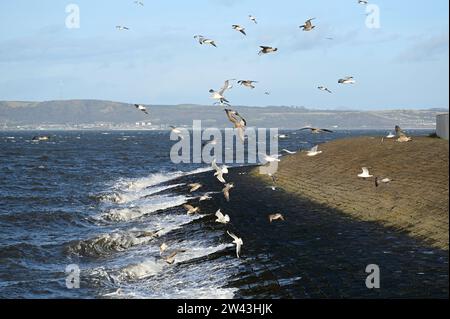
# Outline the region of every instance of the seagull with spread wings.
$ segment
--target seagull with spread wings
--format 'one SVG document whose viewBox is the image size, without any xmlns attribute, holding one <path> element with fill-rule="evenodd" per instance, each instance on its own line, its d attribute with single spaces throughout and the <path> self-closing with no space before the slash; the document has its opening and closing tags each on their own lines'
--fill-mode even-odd
<svg viewBox="0 0 450 319">
<path fill-rule="evenodd" d="M 237 258 L 240 258 L 241 248 L 243 246 L 243 242 L 242 238 L 240 238 L 234 234 L 227 231 L 228 235 L 233 239 L 233 244 L 237 245 L 236 246 L 236 252 Z"/>
<path fill-rule="evenodd" d="M 229 109 L 225 109 L 225 111 L 229 120 L 234 126 L 238 133 L 239 138 L 243 144 L 245 141 L 245 132 L 247 125 L 247 121 L 237 112 L 233 110 Z"/>
<path fill-rule="evenodd" d="M 225 105 L 229 106 L 230 105 L 229 102 L 224 95 L 226 91 L 233 87 L 230 85 L 230 81 L 233 81 L 234 79 L 230 80 L 226 80 L 223 87 L 218 91 L 212 90 L 214 89 L 209 90 L 209 93 L 212 93 L 211 98 L 217 101 L 215 104 Z"/>
</svg>

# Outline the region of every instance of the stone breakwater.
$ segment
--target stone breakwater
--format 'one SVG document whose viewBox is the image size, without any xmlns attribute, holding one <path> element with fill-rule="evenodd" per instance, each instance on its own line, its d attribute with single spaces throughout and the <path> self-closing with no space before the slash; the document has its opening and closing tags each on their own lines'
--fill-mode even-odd
<svg viewBox="0 0 450 319">
<path fill-rule="evenodd" d="M 369 137 L 337 140 L 320 146 L 323 153 L 315 157 L 307 157 L 305 153 L 284 157 L 280 164 L 277 176 L 277 185 L 288 193 L 303 197 L 362 221 L 376 222 L 403 232 L 434 247 L 449 250 L 449 142 L 440 139 L 423 137 L 414 139 L 408 143 L 399 143 L 393 140 Z M 363 167 L 368 167 L 374 176 L 393 179 L 391 183 L 376 187 L 374 178 L 365 180 L 357 177 Z M 264 179 L 255 168 L 252 174 L 255 178 Z M 272 182 L 267 178 L 267 183 Z"/>
</svg>

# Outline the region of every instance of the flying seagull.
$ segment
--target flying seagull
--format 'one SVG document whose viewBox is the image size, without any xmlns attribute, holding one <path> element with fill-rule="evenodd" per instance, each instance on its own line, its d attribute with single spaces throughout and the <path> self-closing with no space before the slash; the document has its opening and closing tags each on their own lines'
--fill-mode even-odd
<svg viewBox="0 0 450 319">
<path fill-rule="evenodd" d="M 138 104 L 134 104 L 135 107 L 139 110 L 148 115 L 149 115 L 149 114 L 145 106 L 143 105 Z"/>
<path fill-rule="evenodd" d="M 216 164 L 216 160 L 215 158 L 212 162 L 212 168 L 216 171 L 215 174 L 214 174 L 221 183 L 226 184 L 226 182 L 223 176 L 224 174 L 228 174 L 228 169 L 226 166 L 220 167 Z"/>
<path fill-rule="evenodd" d="M 370 175 L 369 170 L 368 168 L 364 167 L 362 169 L 362 173 L 358 175 L 358 177 L 363 178 L 370 178 L 374 176 L 372 175 Z"/>
<path fill-rule="evenodd" d="M 338 82 L 340 84 L 355 84 L 356 82 L 352 76 L 349 76 L 342 79 L 339 79 Z"/>
<path fill-rule="evenodd" d="M 332 93 L 332 91 L 328 89 L 328 88 L 323 86 L 319 86 L 318 88 L 319 90 L 329 92 L 327 93 Z"/>
<path fill-rule="evenodd" d="M 230 222 L 230 218 L 229 215 L 226 214 L 226 215 L 223 214 L 220 209 L 215 213 L 216 218 L 217 217 L 216 221 L 217 223 L 228 224 Z"/>
<path fill-rule="evenodd" d="M 233 110 L 229 109 L 225 109 L 225 111 L 230 122 L 232 122 L 235 128 L 236 130 L 237 128 L 239 138 L 243 144 L 245 141 L 245 130 L 247 125 L 247 121 L 237 112 Z"/>
<path fill-rule="evenodd" d="M 316 128 L 310 127 L 306 127 L 301 129 L 298 131 L 310 130 L 312 134 L 329 133 L 334 133 L 333 131 L 326 129 Z"/>
<path fill-rule="evenodd" d="M 311 149 L 312 150 L 307 151 L 307 156 L 312 157 L 316 156 L 324 152 L 320 151 L 318 151 L 318 145 L 317 145 L 315 146 Z"/>
<path fill-rule="evenodd" d="M 234 185 L 233 183 L 230 183 L 226 184 L 224 189 L 222 191 L 227 202 L 231 201 L 230 200 L 230 191 L 233 187 L 234 189 Z"/>
<path fill-rule="evenodd" d="M 226 99 L 224 95 L 225 91 L 231 88 L 230 83 L 231 80 L 226 80 L 223 87 L 218 91 L 212 90 L 214 89 L 209 90 L 209 93 L 212 93 L 211 98 L 218 101 L 214 104 L 226 105 L 229 106 L 229 104 L 230 102 Z"/>
<path fill-rule="evenodd" d="M 243 26 L 237 25 L 233 25 L 232 28 L 237 31 L 242 33 L 242 34 L 246 36 L 245 28 L 241 27 Z"/>
<path fill-rule="evenodd" d="M 280 156 L 278 155 L 274 155 L 270 156 L 266 154 L 263 154 L 263 159 L 266 163 L 281 162 L 281 161 L 278 157 Z"/>
<path fill-rule="evenodd" d="M 210 39 L 207 38 L 201 35 L 198 35 L 194 36 L 194 39 L 197 39 L 201 45 L 205 44 L 210 45 L 216 47 L 218 47 L 217 46 L 214 40 Z"/>
<path fill-rule="evenodd" d="M 165 260 L 167 264 L 171 265 L 174 264 L 176 255 L 180 253 L 183 253 L 187 251 L 184 250 L 179 250 L 175 251 L 168 256 L 163 259 Z"/>
<path fill-rule="evenodd" d="M 182 206 L 187 210 L 187 214 L 190 215 L 194 215 L 192 214 L 198 213 L 200 212 L 200 208 L 198 207 L 193 207 L 192 205 L 186 204 Z"/>
<path fill-rule="evenodd" d="M 412 138 L 408 137 L 402 129 L 397 125 L 395 128 L 396 136 L 397 138 L 398 136 L 397 142 L 407 142 L 412 141 Z"/>
<path fill-rule="evenodd" d="M 256 25 L 258 23 L 256 17 L 252 16 L 254 15 L 249 15 L 249 19 L 255 23 Z"/>
<path fill-rule="evenodd" d="M 227 230 L 228 235 L 233 238 L 233 244 L 237 245 L 236 246 L 236 252 L 237 258 L 241 258 L 240 257 L 241 248 L 243 244 L 243 240 L 235 235 L 236 234 L 231 233 L 228 231 Z"/>
<path fill-rule="evenodd" d="M 388 139 L 392 139 L 396 137 L 396 135 L 391 132 L 389 132 L 389 134 L 385 137 Z"/>
<path fill-rule="evenodd" d="M 388 178 L 382 178 L 376 177 L 375 180 L 375 186 L 378 187 L 379 187 L 381 183 L 386 184 L 390 183 L 392 180 Z"/>
<path fill-rule="evenodd" d="M 278 48 L 268 47 L 270 46 L 260 46 L 261 49 L 258 54 L 259 55 L 267 54 L 277 52 L 278 50 Z"/>
<path fill-rule="evenodd" d="M 137 5 L 144 6 L 144 3 L 141 1 L 135 1 L 133 2 Z"/>
<path fill-rule="evenodd" d="M 312 31 L 315 27 L 316 26 L 312 25 L 312 20 L 316 19 L 314 18 L 310 18 L 312 19 L 307 20 L 304 25 L 303 25 L 298 28 L 302 28 L 304 32 L 305 31 Z"/>
<path fill-rule="evenodd" d="M 34 136 L 32 139 L 32 141 L 46 141 L 50 140 L 50 136 Z"/>
<path fill-rule="evenodd" d="M 187 185 L 190 187 L 190 191 L 191 193 L 196 191 L 202 187 L 203 185 L 198 183 L 195 183 Z"/>
<path fill-rule="evenodd" d="M 279 213 L 275 213 L 277 214 L 273 214 L 269 215 L 269 220 L 271 224 L 273 221 L 282 220 L 280 221 L 285 221 L 285 219 L 283 215 Z"/>
<path fill-rule="evenodd" d="M 199 199 L 200 202 L 210 200 L 213 198 L 210 196 L 209 195 L 209 194 L 205 194 L 199 198 Z"/>
<path fill-rule="evenodd" d="M 160 247 L 160 255 L 162 255 L 164 251 L 166 251 L 168 249 L 168 245 L 166 243 L 162 243 Z"/>
<path fill-rule="evenodd" d="M 171 130 L 171 132 L 173 132 L 175 134 L 182 140 L 184 139 L 184 136 L 182 135 L 182 131 L 178 128 L 174 126 L 170 126 Z"/>
<path fill-rule="evenodd" d="M 129 27 L 123 26 L 118 25 L 117 27 L 116 25 L 116 29 L 121 31 L 125 31 L 126 30 L 127 31 L 131 29 L 127 28 Z"/>
<path fill-rule="evenodd" d="M 294 151 L 290 151 L 286 149 L 283 149 L 282 151 L 290 155 L 293 155 L 298 153 Z"/>
<path fill-rule="evenodd" d="M 255 89 L 254 83 L 258 83 L 257 81 L 247 80 L 241 80 L 237 82 L 239 83 L 237 84 L 239 84 L 246 87 L 253 89 Z"/>
<path fill-rule="evenodd" d="M 358 0 L 358 4 L 360 4 L 367 5 L 368 3 L 368 1 L 366 0 Z"/>
</svg>

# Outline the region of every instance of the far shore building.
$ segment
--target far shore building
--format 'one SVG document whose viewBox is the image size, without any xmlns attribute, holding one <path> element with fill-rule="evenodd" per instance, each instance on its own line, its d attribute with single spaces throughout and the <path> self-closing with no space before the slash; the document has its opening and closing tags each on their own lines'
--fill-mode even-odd
<svg viewBox="0 0 450 319">
<path fill-rule="evenodd" d="M 448 140 L 449 140 L 449 113 L 447 113 L 443 114 L 437 115 L 436 128 L 436 132 L 437 136 L 443 139 Z"/>
</svg>

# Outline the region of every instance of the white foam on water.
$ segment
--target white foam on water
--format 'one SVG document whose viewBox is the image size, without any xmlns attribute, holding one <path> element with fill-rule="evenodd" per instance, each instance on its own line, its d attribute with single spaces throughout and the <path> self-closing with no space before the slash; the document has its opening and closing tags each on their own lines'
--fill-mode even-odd
<svg viewBox="0 0 450 319">
<path fill-rule="evenodd" d="M 110 195 L 104 196 L 102 200 L 105 201 L 109 201 L 118 204 L 124 204 L 136 201 L 144 197 L 150 196 L 164 191 L 179 187 L 185 184 L 175 184 L 175 185 L 148 187 L 141 188 L 137 190 L 129 191 L 118 191 Z"/>
<path fill-rule="evenodd" d="M 135 205 L 128 207 L 111 209 L 108 213 L 102 215 L 102 218 L 111 221 L 115 221 L 117 222 L 133 220 L 141 217 L 158 211 L 180 206 L 187 203 L 191 198 L 183 195 L 178 196 L 174 196 L 164 195 L 150 198 L 143 200 L 139 206 Z"/>
<path fill-rule="evenodd" d="M 116 251 L 116 252 L 123 251 L 131 247 L 146 244 L 153 240 L 157 237 L 157 233 L 149 231 L 132 231 L 125 233 L 119 233 L 103 234 L 92 239 L 80 241 L 70 246 L 70 250 L 79 254 L 91 256 L 104 255 Z"/>
<path fill-rule="evenodd" d="M 233 299 L 237 290 L 239 289 L 234 288 L 206 287 L 200 287 L 196 288 L 191 288 L 175 289 L 169 292 L 159 291 L 155 291 L 155 295 L 148 296 L 147 294 L 130 289 L 129 290 L 125 289 L 116 290 L 115 292 L 102 295 L 105 297 L 109 297 L 113 299 L 150 299 L 148 298 L 157 299 L 175 299 L 179 300 L 186 299 L 214 299 L 218 300 L 227 299 Z"/>
<path fill-rule="evenodd" d="M 115 189 L 129 190 L 133 190 L 138 191 L 151 186 L 155 186 L 184 176 L 188 176 L 202 173 L 212 171 L 212 167 L 205 167 L 186 172 L 179 171 L 175 172 L 163 173 L 155 173 L 150 175 L 146 177 L 139 178 L 135 178 L 121 179 L 114 184 L 113 187 Z"/>
<path fill-rule="evenodd" d="M 222 244 L 215 246 L 202 247 L 198 242 L 191 242 L 187 241 L 182 247 L 172 247 L 168 252 L 169 255 L 173 250 L 186 249 L 186 252 L 181 252 L 176 255 L 174 264 L 170 265 L 167 264 L 164 259 L 159 256 L 158 252 L 154 258 L 145 258 L 142 262 L 129 265 L 121 269 L 117 277 L 120 281 L 127 280 L 135 280 L 147 278 L 156 275 L 165 268 L 170 267 L 174 267 L 176 264 L 207 256 L 230 247 L 230 244 Z M 153 252 L 156 253 L 158 249 Z"/>
<path fill-rule="evenodd" d="M 127 266 L 120 270 L 118 277 L 119 280 L 137 280 L 144 279 L 151 276 L 155 275 L 162 270 L 165 265 L 165 261 L 152 258 L 149 258 L 140 263 L 134 264 Z"/>
</svg>

